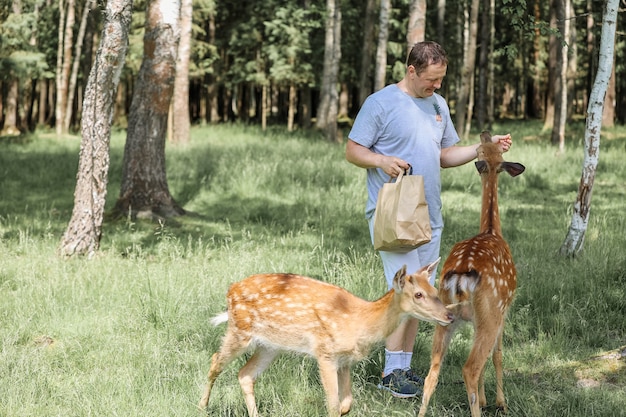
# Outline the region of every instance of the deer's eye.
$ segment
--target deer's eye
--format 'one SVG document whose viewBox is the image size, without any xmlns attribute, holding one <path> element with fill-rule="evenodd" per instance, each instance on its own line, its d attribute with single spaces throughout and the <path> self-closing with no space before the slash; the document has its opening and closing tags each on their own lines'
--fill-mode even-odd
<svg viewBox="0 0 626 417">
<path fill-rule="evenodd" d="M 423 293 L 422 292 L 418 292 L 416 293 L 415 293 L 414 297 L 419 300 L 420 299 L 424 298 L 423 297 Z"/>
</svg>

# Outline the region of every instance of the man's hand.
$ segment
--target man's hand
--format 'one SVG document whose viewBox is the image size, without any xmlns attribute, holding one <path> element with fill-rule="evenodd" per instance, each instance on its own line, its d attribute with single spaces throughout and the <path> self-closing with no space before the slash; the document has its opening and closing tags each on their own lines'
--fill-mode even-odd
<svg viewBox="0 0 626 417">
<path fill-rule="evenodd" d="M 497 143 L 501 146 L 502 152 L 507 152 L 510 148 L 512 144 L 511 134 L 507 134 L 505 135 L 492 135 L 491 139 L 493 143 Z"/>
<path fill-rule="evenodd" d="M 410 164 L 400 158 L 392 156 L 383 156 L 381 165 L 379 167 L 388 175 L 393 178 L 397 177 L 400 173 L 405 171 L 410 168 Z"/>
</svg>

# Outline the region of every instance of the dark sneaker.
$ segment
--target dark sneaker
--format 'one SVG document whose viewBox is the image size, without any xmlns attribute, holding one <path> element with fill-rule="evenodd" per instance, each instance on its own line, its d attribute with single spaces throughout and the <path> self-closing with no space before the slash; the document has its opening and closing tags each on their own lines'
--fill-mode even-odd
<svg viewBox="0 0 626 417">
<path fill-rule="evenodd" d="M 409 369 L 404 371 L 405 374 L 408 380 L 413 382 L 419 386 L 419 387 L 423 387 L 424 383 L 424 379 L 417 374 L 413 369 Z"/>
<path fill-rule="evenodd" d="M 403 398 L 411 398 L 416 396 L 422 392 L 418 385 L 408 379 L 405 372 L 400 369 L 396 369 L 383 378 L 377 388 L 389 391 L 394 397 Z"/>
</svg>

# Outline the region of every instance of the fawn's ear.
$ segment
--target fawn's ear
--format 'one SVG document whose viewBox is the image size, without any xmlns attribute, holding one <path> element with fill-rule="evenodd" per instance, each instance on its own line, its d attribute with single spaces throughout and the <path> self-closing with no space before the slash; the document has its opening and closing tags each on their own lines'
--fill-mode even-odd
<svg viewBox="0 0 626 417">
<path fill-rule="evenodd" d="M 428 273 L 430 275 L 435 271 L 441 259 L 441 257 L 439 257 L 433 262 L 425 267 L 425 269 Z"/>
<path fill-rule="evenodd" d="M 474 162 L 477 170 L 480 174 L 485 173 L 487 172 L 488 168 L 487 162 L 483 160 L 479 160 Z"/>
<path fill-rule="evenodd" d="M 525 166 L 519 163 L 511 162 L 504 162 L 501 164 L 501 168 L 507 172 L 507 173 L 513 177 L 515 177 L 519 175 L 524 172 L 525 168 Z"/>
<path fill-rule="evenodd" d="M 394 277 L 393 282 L 393 289 L 397 292 L 401 292 L 403 289 L 405 284 L 406 270 L 406 265 L 403 265 L 401 269 L 397 271 Z"/>
</svg>

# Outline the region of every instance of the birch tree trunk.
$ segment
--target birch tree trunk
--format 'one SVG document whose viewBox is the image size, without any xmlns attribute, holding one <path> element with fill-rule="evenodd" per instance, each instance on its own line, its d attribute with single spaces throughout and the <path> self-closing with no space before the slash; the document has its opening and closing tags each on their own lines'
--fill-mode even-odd
<svg viewBox="0 0 626 417">
<path fill-rule="evenodd" d="M 180 0 L 149 0 L 147 5 L 143 60 L 137 78 L 130 109 L 126 143 L 124 153 L 121 191 L 114 210 L 118 215 L 129 215 L 135 217 L 158 219 L 181 215 L 186 213 L 174 200 L 170 194 L 166 176 L 165 149 L 169 108 L 173 93 L 178 42 L 180 35 L 179 24 Z"/>
<path fill-rule="evenodd" d="M 412 47 L 415 43 L 424 41 L 425 39 L 426 12 L 427 8 L 426 0 L 412 0 L 410 6 L 409 19 L 407 35 L 407 57 Z"/>
<path fill-rule="evenodd" d="M 603 18 L 599 54 L 598 69 L 589 99 L 586 122 L 584 156 L 581 178 L 573 212 L 571 224 L 564 242 L 559 250 L 561 254 L 567 256 L 573 256 L 579 253 L 583 248 L 584 238 L 588 223 L 591 204 L 591 199 L 595 175 L 599 159 L 603 107 L 608 83 L 612 72 L 618 7 L 621 0 L 607 0 Z"/>
<path fill-rule="evenodd" d="M 181 0 L 180 27 L 181 32 L 176 65 L 176 72 L 174 90 L 174 96 L 172 102 L 171 114 L 172 126 L 171 130 L 172 134 L 171 141 L 175 143 L 188 143 L 190 140 L 190 126 L 191 124 L 189 112 L 189 74 L 191 47 L 192 29 L 192 13 L 193 9 L 192 0 Z"/>
<path fill-rule="evenodd" d="M 108 179 L 110 133 L 117 88 L 125 61 L 132 14 L 132 0 L 109 0 L 106 4 L 105 20 L 101 40 L 93 67 L 90 72 L 85 94 L 82 123 L 82 137 L 73 212 L 66 231 L 63 236 L 59 250 L 62 255 L 67 256 L 82 254 L 92 256 L 99 247 Z"/>
</svg>

